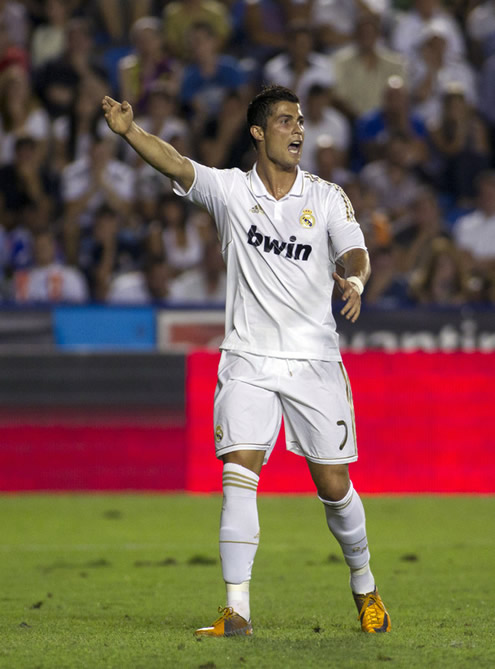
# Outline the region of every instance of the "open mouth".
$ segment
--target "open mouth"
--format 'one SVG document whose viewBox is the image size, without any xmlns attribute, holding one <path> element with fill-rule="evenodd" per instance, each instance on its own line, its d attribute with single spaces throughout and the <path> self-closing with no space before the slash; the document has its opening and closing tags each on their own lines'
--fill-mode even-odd
<svg viewBox="0 0 495 669">
<path fill-rule="evenodd" d="M 288 147 L 289 152 L 296 154 L 300 152 L 302 144 L 302 141 L 298 140 L 294 140 L 296 141 L 291 142 Z"/>
</svg>

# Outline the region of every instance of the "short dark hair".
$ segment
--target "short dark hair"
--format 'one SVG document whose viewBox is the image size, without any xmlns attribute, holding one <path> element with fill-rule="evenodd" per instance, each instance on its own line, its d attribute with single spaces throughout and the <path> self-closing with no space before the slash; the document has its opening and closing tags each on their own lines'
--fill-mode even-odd
<svg viewBox="0 0 495 669">
<path fill-rule="evenodd" d="M 218 32 L 210 22 L 198 20 L 192 23 L 189 28 L 189 32 L 192 33 L 196 31 L 201 31 L 205 33 L 212 38 L 218 38 Z"/>
<path fill-rule="evenodd" d="M 299 99 L 293 91 L 285 87 L 277 85 L 271 85 L 266 87 L 252 99 L 248 106 L 247 113 L 247 119 L 248 127 L 257 126 L 266 129 L 268 119 L 272 112 L 272 107 L 279 102 L 284 101 L 295 103 L 299 103 Z M 251 135 L 251 139 L 255 147 L 257 146 L 256 140 Z"/>
</svg>

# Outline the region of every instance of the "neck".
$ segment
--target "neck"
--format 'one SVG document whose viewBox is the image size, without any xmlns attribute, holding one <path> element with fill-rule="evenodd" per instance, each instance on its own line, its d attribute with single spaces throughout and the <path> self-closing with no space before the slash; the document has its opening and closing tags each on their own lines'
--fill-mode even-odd
<svg viewBox="0 0 495 669">
<path fill-rule="evenodd" d="M 374 47 L 365 48 L 361 49 L 361 58 L 365 61 L 368 66 L 374 66 L 377 60 L 376 51 Z"/>
<path fill-rule="evenodd" d="M 204 55 L 201 59 L 199 63 L 199 67 L 202 72 L 208 75 L 212 75 L 216 72 L 217 64 L 217 58 L 216 54 L 207 54 L 209 55 Z"/>
<path fill-rule="evenodd" d="M 279 200 L 289 193 L 295 181 L 297 174 L 297 168 L 292 167 L 285 169 L 263 160 L 257 163 L 256 168 L 257 173 L 268 192 L 277 200 Z"/>
</svg>

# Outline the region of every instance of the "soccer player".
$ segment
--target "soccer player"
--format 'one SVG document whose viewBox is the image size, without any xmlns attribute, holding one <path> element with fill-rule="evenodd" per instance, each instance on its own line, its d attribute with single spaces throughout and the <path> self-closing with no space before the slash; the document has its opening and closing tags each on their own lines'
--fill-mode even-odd
<svg viewBox="0 0 495 669">
<path fill-rule="evenodd" d="M 102 104 L 107 124 L 133 147 L 144 160 L 173 181 L 176 193 L 205 208 L 215 220 L 227 269 L 226 323 L 216 391 L 214 413 L 216 455 L 223 460 L 223 498 L 219 540 L 223 576 L 226 586 L 226 604 L 213 624 L 195 631 L 198 636 L 252 635 L 249 590 L 252 567 L 259 541 L 257 488 L 262 465 L 268 461 L 284 417 L 287 449 L 305 457 L 325 511 L 328 527 L 338 541 L 350 571 L 350 584 L 364 632 L 388 632 L 391 620 L 378 593 L 370 567 L 363 505 L 349 478 L 348 465 L 357 459 L 353 404 L 348 378 L 341 361 L 331 303 L 334 282 L 339 286 L 344 304 L 341 314 L 354 323 L 360 314 L 362 291 L 371 271 L 362 233 L 351 204 L 341 188 L 299 169 L 304 136 L 304 121 L 298 98 L 292 91 L 277 85 L 266 88 L 251 100 L 247 113 L 248 128 L 257 151 L 257 163 L 246 173 L 238 169 L 220 170 L 203 166 L 179 154 L 173 147 L 135 125 L 131 105 L 105 97 Z M 341 266 L 344 276 L 337 274 L 336 265 Z"/>
</svg>

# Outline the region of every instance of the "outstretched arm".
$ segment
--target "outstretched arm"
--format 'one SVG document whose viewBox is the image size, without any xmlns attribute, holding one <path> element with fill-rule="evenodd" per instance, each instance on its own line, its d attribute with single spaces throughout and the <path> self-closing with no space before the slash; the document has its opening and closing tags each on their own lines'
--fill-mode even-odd
<svg viewBox="0 0 495 669">
<path fill-rule="evenodd" d="M 364 286 L 369 277 L 371 272 L 369 258 L 367 251 L 363 249 L 356 248 L 351 250 L 344 254 L 339 258 L 339 264 L 343 264 L 345 275 L 345 279 L 334 271 L 333 276 L 342 294 L 342 298 L 346 303 L 341 312 L 347 319 L 354 323 L 359 316 L 361 308 L 361 288 L 360 284 Z"/>
<path fill-rule="evenodd" d="M 119 103 L 106 95 L 102 102 L 102 106 L 107 124 L 113 132 L 122 136 L 137 153 L 148 163 L 157 170 L 175 181 L 187 192 L 192 185 L 194 180 L 194 169 L 189 159 L 181 155 L 168 143 L 145 131 L 136 124 L 133 119 L 133 113 L 131 105 L 126 101 Z"/>
</svg>

